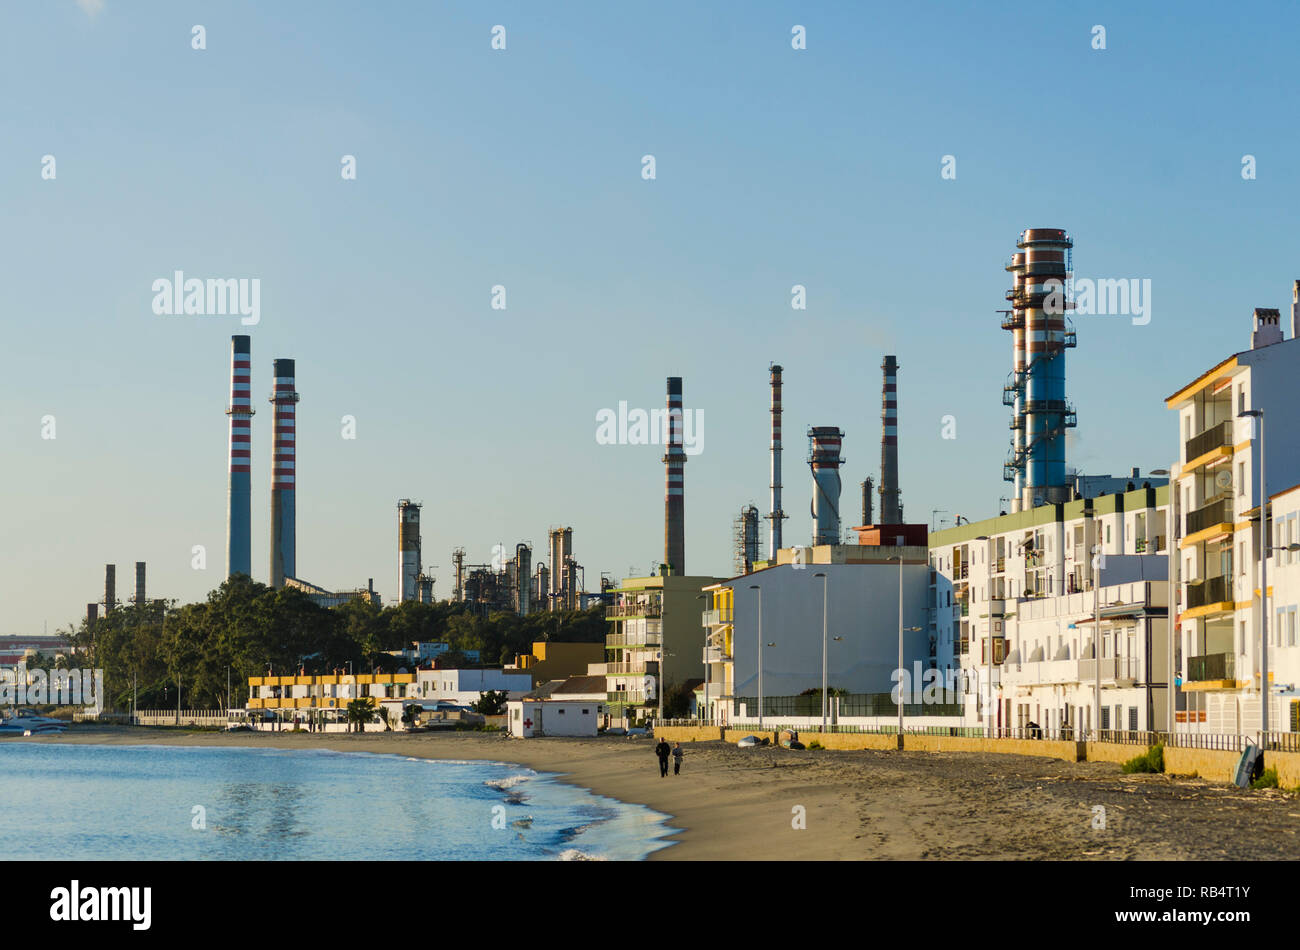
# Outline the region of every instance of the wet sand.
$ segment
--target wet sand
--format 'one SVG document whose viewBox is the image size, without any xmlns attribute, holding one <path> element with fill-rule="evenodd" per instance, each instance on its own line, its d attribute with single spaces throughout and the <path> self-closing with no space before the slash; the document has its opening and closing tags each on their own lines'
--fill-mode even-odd
<svg viewBox="0 0 1300 950">
<path fill-rule="evenodd" d="M 682 775 L 660 778 L 652 739 L 627 737 L 510 739 L 483 733 L 368 733 L 364 734 L 214 733 L 78 725 L 63 735 L 4 740 L 47 743 L 154 744 L 360 751 L 436 759 L 484 759 L 518 763 L 625 802 L 639 803 L 671 816 L 675 844 L 653 854 L 650 860 L 971 859 L 1141 860 L 1290 859 L 1300 858 L 1300 798 L 1277 790 L 1254 791 L 1163 775 L 1123 775 L 1116 764 L 1070 763 L 1034 757 L 973 753 L 794 751 L 777 747 L 745 750 L 718 742 L 686 743 Z M 1097 805 L 1104 807 L 1105 828 L 1095 828 Z"/>
</svg>

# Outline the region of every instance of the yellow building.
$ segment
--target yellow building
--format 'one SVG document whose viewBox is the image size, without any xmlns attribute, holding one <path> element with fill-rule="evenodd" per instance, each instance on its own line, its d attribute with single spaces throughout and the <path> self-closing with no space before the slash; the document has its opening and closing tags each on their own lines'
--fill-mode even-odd
<svg viewBox="0 0 1300 950">
<path fill-rule="evenodd" d="M 588 665 L 605 663 L 605 643 L 554 642 L 539 641 L 533 643 L 531 654 L 518 654 L 513 668 L 531 673 L 534 684 L 541 684 L 551 680 L 561 680 L 573 676 L 584 676 L 588 674 Z"/>
<path fill-rule="evenodd" d="M 350 700 L 372 696 L 377 704 L 384 699 L 401 699 L 414 694 L 415 675 L 410 673 L 345 674 L 264 676 L 250 677 L 246 709 L 252 712 L 270 713 L 280 718 L 292 718 L 301 713 L 305 719 L 315 713 L 326 711 L 336 714 L 345 710 Z"/>
</svg>

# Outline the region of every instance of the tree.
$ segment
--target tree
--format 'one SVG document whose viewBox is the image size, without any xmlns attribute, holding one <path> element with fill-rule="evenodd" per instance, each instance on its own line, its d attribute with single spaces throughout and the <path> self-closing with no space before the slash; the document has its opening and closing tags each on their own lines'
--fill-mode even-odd
<svg viewBox="0 0 1300 950">
<path fill-rule="evenodd" d="M 357 725 L 360 732 L 364 732 L 366 723 L 371 721 L 377 705 L 374 697 L 363 697 L 349 701 L 346 708 L 348 723 Z"/>
<path fill-rule="evenodd" d="M 488 691 L 480 693 L 480 699 L 471 704 L 471 708 L 477 713 L 487 716 L 495 716 L 504 713 L 509 692 L 502 690 L 500 691 Z"/>
</svg>

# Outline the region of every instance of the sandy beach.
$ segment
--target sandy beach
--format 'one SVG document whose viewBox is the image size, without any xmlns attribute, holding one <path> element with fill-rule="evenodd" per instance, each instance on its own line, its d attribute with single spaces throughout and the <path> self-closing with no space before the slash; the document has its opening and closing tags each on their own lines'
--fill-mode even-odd
<svg viewBox="0 0 1300 950">
<path fill-rule="evenodd" d="M 644 805 L 671 816 L 674 844 L 653 854 L 650 860 L 982 859 L 1134 860 L 1294 859 L 1300 856 L 1300 799 L 1277 790 L 1247 791 L 1194 779 L 1122 774 L 1117 765 L 995 754 L 761 749 L 745 750 L 718 742 L 688 743 L 681 776 L 659 777 L 652 740 L 641 737 L 506 739 L 494 734 L 464 733 L 271 734 L 198 732 L 95 726 L 75 727 L 65 734 L 2 741 L 326 749 L 441 759 L 489 759 L 521 764 L 606 796 Z M 1105 828 L 1094 828 L 1097 805 L 1105 809 Z M 805 827 L 794 827 L 801 808 Z"/>
</svg>

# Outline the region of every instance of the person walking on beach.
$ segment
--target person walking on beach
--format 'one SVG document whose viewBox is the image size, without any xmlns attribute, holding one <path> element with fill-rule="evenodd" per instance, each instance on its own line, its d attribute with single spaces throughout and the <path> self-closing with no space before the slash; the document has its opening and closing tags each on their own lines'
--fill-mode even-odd
<svg viewBox="0 0 1300 950">
<path fill-rule="evenodd" d="M 665 739 L 661 739 L 659 743 L 655 746 L 655 752 L 658 757 L 661 777 L 666 777 L 668 770 L 668 759 L 671 752 L 671 748 Z"/>
<path fill-rule="evenodd" d="M 674 762 L 674 775 L 679 775 L 684 752 L 679 741 L 675 745 L 672 751 Z"/>
</svg>

